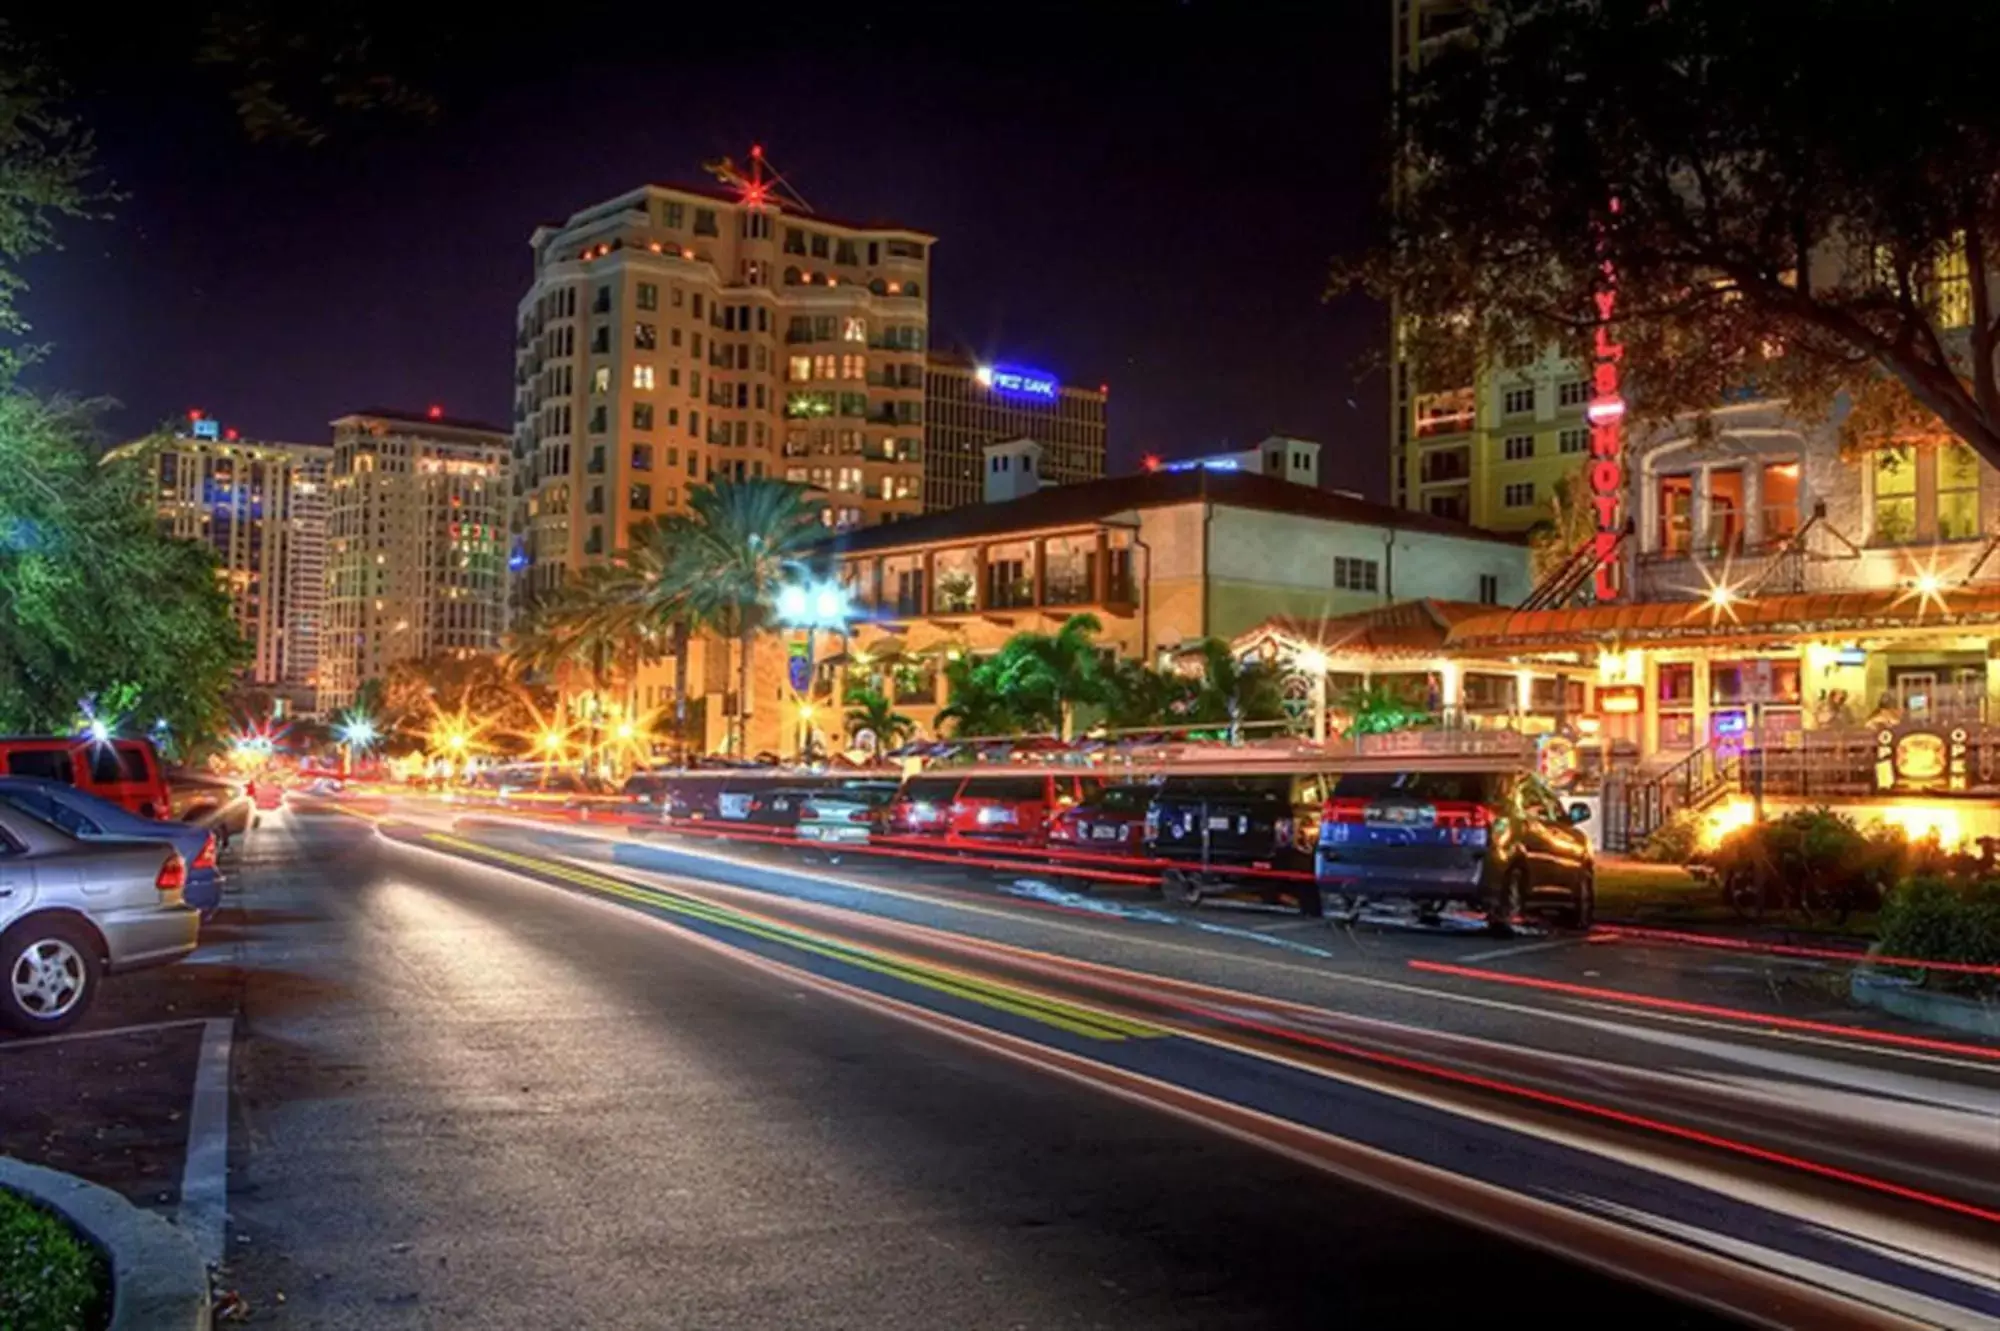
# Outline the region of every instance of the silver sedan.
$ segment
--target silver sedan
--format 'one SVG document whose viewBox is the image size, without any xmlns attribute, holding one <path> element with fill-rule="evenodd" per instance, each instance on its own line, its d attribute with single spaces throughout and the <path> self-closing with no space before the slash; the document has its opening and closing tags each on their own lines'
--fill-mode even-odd
<svg viewBox="0 0 2000 1331">
<path fill-rule="evenodd" d="M 0 1025 L 29 1034 L 53 1034 L 81 1019 L 106 974 L 172 962 L 192 952 L 198 940 L 199 914 L 181 900 L 188 868 L 178 851 L 157 841 L 82 841 L 18 809 L 0 805 Z"/>
</svg>

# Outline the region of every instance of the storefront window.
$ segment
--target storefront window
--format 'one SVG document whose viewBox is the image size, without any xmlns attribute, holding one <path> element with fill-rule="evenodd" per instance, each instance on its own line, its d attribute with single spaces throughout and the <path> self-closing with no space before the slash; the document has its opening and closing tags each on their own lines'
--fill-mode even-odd
<svg viewBox="0 0 2000 1331">
<path fill-rule="evenodd" d="M 1956 443 L 1939 449 L 1937 456 L 1937 516 L 1939 541 L 1973 540 L 1980 534 L 1979 499 L 1980 461 L 1969 445 Z"/>
<path fill-rule="evenodd" d="M 1462 681 L 1463 703 L 1466 709 L 1477 711 L 1516 711 L 1516 676 L 1467 672 Z"/>
<path fill-rule="evenodd" d="M 1800 700 L 1800 663 L 1795 659 L 1767 659 L 1712 661 L 1710 669 L 1710 703 L 1718 707 L 1757 702 L 1796 706 Z"/>
<path fill-rule="evenodd" d="M 1663 476 L 1658 479 L 1658 525 L 1660 550 L 1667 553 L 1686 553 L 1692 546 L 1693 480 L 1691 476 Z"/>
<path fill-rule="evenodd" d="M 1659 747 L 1666 749 L 1686 749 L 1694 747 L 1694 667 L 1691 662 L 1661 663 L 1658 668 L 1658 693 Z"/>
<path fill-rule="evenodd" d="M 1910 447 L 1886 447 L 1875 451 L 1873 466 L 1874 496 L 1874 541 L 1883 544 L 1903 544 L 1915 540 L 1917 532 L 1917 470 L 1915 453 Z"/>
<path fill-rule="evenodd" d="M 1768 544 L 1779 545 L 1789 540 L 1799 529 L 1799 498 L 1801 465 L 1797 462 L 1767 464 L 1763 469 L 1761 480 L 1762 539 Z"/>
<path fill-rule="evenodd" d="M 1732 554 L 1740 550 L 1744 519 L 1744 473 L 1740 468 L 1712 469 L 1708 474 L 1708 521 L 1706 537 L 1712 555 Z"/>
</svg>

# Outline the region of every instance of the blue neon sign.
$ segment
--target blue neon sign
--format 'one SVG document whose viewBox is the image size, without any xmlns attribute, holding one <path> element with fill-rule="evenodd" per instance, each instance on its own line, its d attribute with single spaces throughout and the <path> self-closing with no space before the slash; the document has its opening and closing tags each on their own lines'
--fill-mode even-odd
<svg viewBox="0 0 2000 1331">
<path fill-rule="evenodd" d="M 1003 396 L 1046 402 L 1055 402 L 1059 394 L 1059 380 L 1048 372 L 1025 367 L 996 365 L 978 367 L 976 377 L 981 384 Z"/>
</svg>

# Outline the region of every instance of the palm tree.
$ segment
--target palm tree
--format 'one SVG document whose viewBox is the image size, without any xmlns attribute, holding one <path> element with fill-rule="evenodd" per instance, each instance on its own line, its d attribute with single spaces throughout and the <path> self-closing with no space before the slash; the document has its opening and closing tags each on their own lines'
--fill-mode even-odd
<svg viewBox="0 0 2000 1331">
<path fill-rule="evenodd" d="M 614 680 L 622 677 L 628 694 L 634 684 L 643 636 L 642 606 L 633 599 L 629 577 L 618 565 L 590 566 L 579 571 L 537 607 L 516 634 L 510 658 L 519 669 L 561 675 L 573 668 L 582 668 L 588 675 L 597 704 L 591 714 L 591 753 L 594 762 L 603 698 Z"/>
<path fill-rule="evenodd" d="M 1103 665 L 1094 640 L 1103 626 L 1093 615 L 1071 615 L 1055 634 L 1021 633 L 1009 639 L 995 659 L 1002 690 L 1024 699 L 1023 709 L 1053 724 L 1065 741 L 1074 734 L 1077 705 L 1103 703 L 1107 694 Z"/>
<path fill-rule="evenodd" d="M 1244 664 L 1236 659 L 1226 641 L 1210 637 L 1199 646 L 1204 663 L 1202 680 L 1189 710 L 1191 719 L 1198 722 L 1227 723 L 1231 743 L 1240 742 L 1242 725 L 1249 722 L 1280 720 L 1284 715 L 1282 691 L 1272 672 L 1259 664 Z"/>
<path fill-rule="evenodd" d="M 846 696 L 848 707 L 845 719 L 850 736 L 866 731 L 872 732 L 876 740 L 878 752 L 885 752 L 898 746 L 916 730 L 916 723 L 908 716 L 895 712 L 892 701 L 879 691 L 863 686 L 849 691 Z"/>
<path fill-rule="evenodd" d="M 818 505 L 804 486 L 767 477 L 696 486 L 689 492 L 689 514 L 672 525 L 659 584 L 660 594 L 681 605 L 686 613 L 738 639 L 738 704 L 735 722 L 735 749 L 746 754 L 753 705 L 752 662 L 756 638 L 773 623 L 773 605 L 782 586 L 803 577 L 808 551 L 826 536 Z"/>
<path fill-rule="evenodd" d="M 943 672 L 947 682 L 948 703 L 937 713 L 938 724 L 952 723 L 955 735 L 963 737 L 985 737 L 1020 733 L 1027 725 L 1014 697 L 1005 689 L 996 666 L 997 658 L 976 659 L 967 653 L 947 658 Z"/>
<path fill-rule="evenodd" d="M 669 643 L 675 662 L 675 699 L 674 734 L 683 759 L 689 749 L 688 684 L 692 638 L 700 632 L 719 628 L 707 612 L 706 599 L 690 597 L 681 584 L 681 575 L 676 565 L 677 553 L 693 543 L 689 517 L 676 514 L 650 520 L 631 529 L 629 548 L 622 553 L 618 566 L 622 571 L 628 597 L 639 607 L 639 622 L 653 641 Z"/>
</svg>

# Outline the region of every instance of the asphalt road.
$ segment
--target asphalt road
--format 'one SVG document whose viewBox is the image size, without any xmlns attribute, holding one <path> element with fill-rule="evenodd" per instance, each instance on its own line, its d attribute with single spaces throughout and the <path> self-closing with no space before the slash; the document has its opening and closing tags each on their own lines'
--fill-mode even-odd
<svg viewBox="0 0 2000 1331">
<path fill-rule="evenodd" d="M 1314 1327 L 1524 1323 L 1712 1326 L 1707 1314 L 1415 1208 L 1207 1129 L 1000 1057 L 731 958 L 630 910 L 420 848 L 384 842 L 362 821 L 291 813 L 263 829 L 265 864 L 243 885 L 254 926 L 228 959 L 241 977 L 226 1283 L 244 1292 L 257 1324 L 303 1327 Z"/>
</svg>

